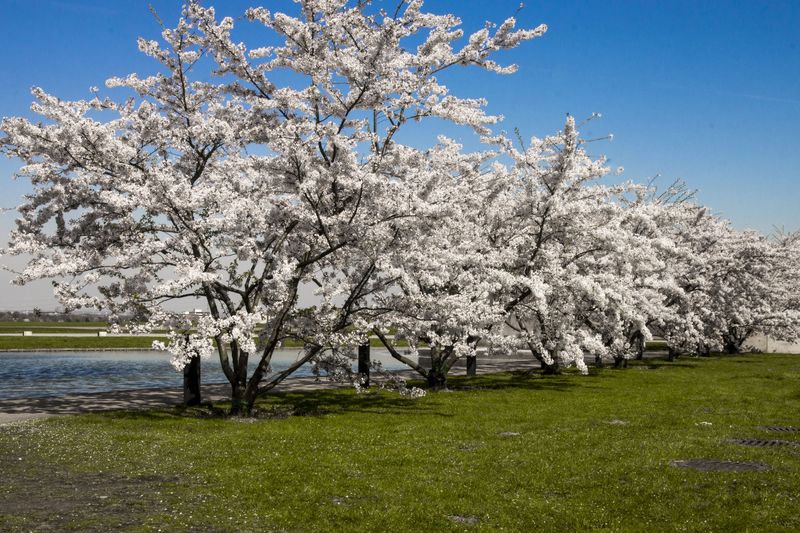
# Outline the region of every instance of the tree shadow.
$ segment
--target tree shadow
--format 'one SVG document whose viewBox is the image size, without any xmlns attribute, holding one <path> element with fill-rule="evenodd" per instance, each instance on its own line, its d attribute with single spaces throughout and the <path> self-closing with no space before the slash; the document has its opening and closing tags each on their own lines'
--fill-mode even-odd
<svg viewBox="0 0 800 533">
<path fill-rule="evenodd" d="M 470 376 L 449 376 L 448 389 L 443 391 L 429 391 L 424 399 L 408 398 L 395 391 L 381 389 L 375 386 L 360 393 L 348 388 L 307 389 L 275 391 L 258 400 L 251 417 L 230 416 L 228 412 L 230 403 L 226 400 L 209 403 L 196 407 L 185 407 L 180 405 L 144 410 L 129 409 L 102 413 L 113 418 L 157 422 L 184 418 L 205 419 L 217 419 L 256 422 L 302 416 L 322 416 L 351 413 L 377 414 L 395 416 L 413 415 L 418 416 L 454 417 L 440 400 L 448 400 L 451 393 L 467 393 L 485 390 L 518 390 L 568 392 L 577 388 L 595 387 L 586 381 L 587 377 L 570 374 L 543 376 L 537 372 L 512 371 Z M 424 382 L 420 380 L 409 380 L 408 386 L 423 386 Z"/>
<path fill-rule="evenodd" d="M 456 391 L 489 390 L 520 389 L 528 390 L 565 392 L 573 389 L 578 386 L 575 380 L 587 377 L 570 374 L 544 375 L 538 371 L 516 370 L 510 372 L 469 376 L 453 376 L 448 379 L 448 385 L 451 390 Z M 580 386 L 585 386 L 584 382 Z"/>
<path fill-rule="evenodd" d="M 182 391 L 178 389 L 146 389 L 144 390 L 125 390 L 106 393 L 91 393 L 44 397 L 0 400 L 0 413 L 13 414 L 29 414 L 64 415 L 103 411 L 111 411 L 153 408 L 180 404 L 182 400 Z M 223 390 L 218 386 L 208 386 L 208 395 L 217 395 Z"/>
<path fill-rule="evenodd" d="M 328 390 L 279 392 L 269 395 L 256 404 L 257 408 L 264 410 L 271 409 L 276 412 L 289 411 L 292 416 L 317 416 L 342 413 L 369 413 L 393 415 L 428 415 L 450 417 L 454 415 L 438 411 L 440 404 L 435 401 L 435 395 L 430 395 L 427 401 L 406 397 L 397 392 L 385 390 L 368 390 L 359 394 L 352 390 Z M 430 401 L 430 396 L 434 396 L 434 401 Z"/>
<path fill-rule="evenodd" d="M 671 362 L 666 356 L 664 357 L 656 357 L 629 361 L 629 369 L 638 368 L 645 368 L 653 370 L 664 368 L 697 368 L 701 362 L 692 356 L 680 356 Z M 617 369 L 620 370 L 627 370 L 625 369 Z"/>
<path fill-rule="evenodd" d="M 203 398 L 213 405 L 193 410 L 182 407 L 182 393 L 180 389 L 129 390 L 106 393 L 74 394 L 69 396 L 0 400 L 0 413 L 18 417 L 41 415 L 62 415 L 95 412 L 110 412 L 108 416 L 148 418 L 156 420 L 177 416 L 203 418 L 226 418 L 225 410 L 230 396 L 230 387 L 226 384 L 203 384 Z M 436 414 L 450 416 L 437 412 L 436 393 L 429 392 L 427 401 L 419 401 L 402 396 L 396 392 L 375 392 L 375 388 L 360 394 L 337 387 L 333 388 L 313 378 L 300 377 L 289 379 L 258 402 L 259 415 L 264 418 L 280 418 L 290 416 L 310 416 L 341 412 L 378 412 L 396 414 Z M 593 388 L 601 386 L 594 380 L 612 378 L 637 367 L 653 370 L 665 368 L 695 368 L 702 365 L 702 358 L 682 358 L 669 362 L 666 357 L 649 357 L 642 360 L 631 360 L 627 369 L 617 369 L 609 366 L 601 369 L 592 368 L 589 376 L 580 376 L 570 369 L 559 375 L 543 375 L 532 360 L 479 360 L 479 374 L 475 376 L 464 376 L 465 369 L 456 367 L 458 374 L 452 374 L 447 378 L 450 391 L 463 392 L 485 390 L 520 389 L 535 391 L 569 392 L 578 388 Z M 738 363 L 750 363 L 763 362 L 762 358 L 722 355 Z M 425 382 L 415 378 L 416 374 L 399 372 L 409 378 L 408 385 L 426 388 Z"/>
</svg>

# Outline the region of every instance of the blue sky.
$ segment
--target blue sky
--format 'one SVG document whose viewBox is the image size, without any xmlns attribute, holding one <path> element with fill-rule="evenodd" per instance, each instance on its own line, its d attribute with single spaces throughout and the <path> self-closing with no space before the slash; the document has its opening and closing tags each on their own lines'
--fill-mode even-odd
<svg viewBox="0 0 800 533">
<path fill-rule="evenodd" d="M 490 112 L 506 115 L 505 129 L 519 128 L 524 136 L 545 135 L 559 129 L 567 112 L 580 119 L 598 111 L 604 116 L 582 132 L 589 138 L 614 133 L 614 141 L 594 144 L 591 152 L 609 156 L 611 165 L 625 167 L 624 178 L 640 181 L 659 174 L 664 185 L 679 177 L 699 191 L 699 199 L 738 226 L 769 232 L 775 225 L 800 230 L 800 148 L 800 1 L 573 1 L 528 2 L 517 17 L 522 25 L 532 27 L 543 22 L 550 26 L 547 35 L 501 57 L 521 65 L 518 74 L 502 77 L 465 69 L 444 79 L 457 95 L 487 97 Z M 156 65 L 136 50 L 137 35 L 155 39 L 160 31 L 144 0 L 0 0 L 2 57 L 0 64 L 0 116 L 29 115 L 30 87 L 36 85 L 65 99 L 88 97 L 88 88 L 116 75 L 152 72 Z M 500 21 L 515 12 L 519 3 L 511 0 L 475 1 L 427 0 L 427 10 L 461 15 L 466 31 L 479 29 L 486 20 Z M 14 207 L 27 185 L 10 181 L 17 162 L 0 159 L 0 207 Z M 287 1 L 229 0 L 214 2 L 220 15 L 238 16 L 247 7 L 261 3 L 273 11 L 292 6 Z M 168 26 L 177 19 L 181 1 L 150 0 Z M 14 293 L 5 288 L 8 277 L 0 274 L 0 309 L 9 307 Z M 0 215 L 0 241 L 4 242 L 14 215 Z M 241 35 L 250 45 L 258 45 L 259 33 L 254 27 Z M 40 304 L 49 307 L 47 297 L 42 292 Z"/>
</svg>

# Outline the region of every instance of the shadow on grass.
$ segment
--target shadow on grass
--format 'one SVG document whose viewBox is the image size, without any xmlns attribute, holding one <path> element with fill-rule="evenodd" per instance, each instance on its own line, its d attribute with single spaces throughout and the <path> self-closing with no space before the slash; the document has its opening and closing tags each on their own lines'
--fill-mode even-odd
<svg viewBox="0 0 800 533">
<path fill-rule="evenodd" d="M 271 409 L 275 412 L 290 411 L 293 416 L 316 416 L 341 413 L 377 413 L 395 415 L 418 415 L 453 416 L 445 413 L 438 412 L 439 402 L 431 401 L 421 401 L 405 397 L 396 392 L 388 391 L 371 390 L 367 392 L 357 393 L 350 389 L 340 389 L 338 390 L 292 391 L 276 393 L 269 395 L 256 404 L 258 408 L 266 410 Z"/>
<path fill-rule="evenodd" d="M 377 413 L 389 415 L 424 415 L 449 417 L 453 415 L 438 411 L 440 406 L 438 402 L 422 402 L 386 391 L 379 391 L 357 394 L 348 389 L 332 390 L 308 390 L 273 393 L 257 401 L 251 416 L 233 416 L 229 414 L 230 402 L 224 401 L 193 407 L 178 406 L 141 410 L 126 410 L 98 413 L 97 416 L 123 420 L 148 421 L 155 423 L 185 419 L 206 420 L 225 420 L 245 422 L 261 422 L 284 419 L 292 417 L 321 416 L 345 413 Z"/>
<path fill-rule="evenodd" d="M 657 357 L 640 360 L 630 360 L 628 364 L 628 368 L 643 367 L 649 369 L 674 368 L 697 368 L 701 363 L 699 359 L 691 356 L 685 356 L 683 357 L 679 357 L 673 361 L 669 361 L 667 357 Z M 627 370 L 623 368 L 624 369 L 613 369 L 616 370 Z"/>
<path fill-rule="evenodd" d="M 260 399 L 256 404 L 253 417 L 245 420 L 257 421 L 302 416 L 320 416 L 350 413 L 447 417 L 454 416 L 441 400 L 449 400 L 450 394 L 475 392 L 485 390 L 502 390 L 519 389 L 523 390 L 568 392 L 577 388 L 595 387 L 584 377 L 571 374 L 548 376 L 518 371 L 474 376 L 449 376 L 448 381 L 448 391 L 429 392 L 424 400 L 405 397 L 396 392 L 374 388 L 362 393 L 357 393 L 348 388 L 286 391 L 274 392 Z M 225 401 L 194 408 L 177 407 L 139 411 L 135 410 L 116 411 L 106 416 L 124 419 L 148 420 L 154 422 L 184 418 L 207 419 L 238 419 L 228 415 L 229 402 Z M 421 381 L 409 381 L 409 385 L 418 386 L 424 385 Z"/>
<path fill-rule="evenodd" d="M 521 371 L 515 371 L 501 374 L 487 374 L 475 376 L 455 376 L 448 378 L 448 387 L 453 391 L 490 390 L 516 389 L 566 392 L 587 384 L 574 381 L 587 377 L 571 374 L 549 375 L 543 375 L 539 372 Z"/>
<path fill-rule="evenodd" d="M 126 390 L 113 392 L 76 394 L 65 396 L 42 397 L 0 400 L 0 412 L 11 414 L 39 413 L 50 415 L 61 415 L 74 414 L 97 411 L 144 409 L 161 406 L 176 405 L 182 401 L 182 391 L 178 389 L 149 389 L 145 390 Z"/>
<path fill-rule="evenodd" d="M 598 369 L 592 368 L 589 376 L 578 376 L 572 369 L 555 376 L 543 376 L 539 370 L 523 370 L 524 366 L 534 364 L 523 361 L 511 362 L 517 367 L 501 366 L 487 368 L 488 373 L 475 376 L 451 375 L 448 379 L 449 388 L 457 393 L 479 390 L 522 389 L 536 391 L 568 392 L 578 389 L 601 387 L 598 380 L 614 379 L 637 367 L 651 370 L 675 368 L 695 368 L 703 366 L 705 361 L 724 359 L 736 363 L 763 363 L 765 358 L 746 355 L 715 355 L 705 358 L 686 356 L 670 362 L 666 357 L 648 357 L 640 361 L 630 360 L 627 369 L 604 368 Z M 201 418 L 201 414 L 179 410 L 183 392 L 177 389 L 153 389 L 107 393 L 77 394 L 64 397 L 0 400 L 0 413 L 19 415 L 30 413 L 53 415 L 73 414 L 97 411 L 114 411 L 110 416 L 134 416 L 161 419 L 173 416 L 194 416 Z M 275 391 L 259 402 L 259 408 L 267 411 L 265 418 L 274 418 L 343 412 L 387 412 L 401 414 L 434 413 L 438 404 L 435 400 L 437 393 L 430 393 L 427 401 L 421 402 L 403 397 L 396 393 L 388 392 L 357 394 L 350 389 L 305 390 Z M 222 418 L 230 388 L 223 385 L 204 385 L 204 397 L 214 399 L 214 409 L 208 409 L 209 418 Z M 411 380 L 408 384 L 425 388 L 425 384 L 419 380 Z"/>
</svg>

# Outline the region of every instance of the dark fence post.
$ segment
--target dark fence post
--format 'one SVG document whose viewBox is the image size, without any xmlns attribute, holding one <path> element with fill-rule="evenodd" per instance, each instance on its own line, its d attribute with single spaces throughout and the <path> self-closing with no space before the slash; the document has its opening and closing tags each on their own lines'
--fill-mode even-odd
<svg viewBox="0 0 800 533">
<path fill-rule="evenodd" d="M 361 386 L 367 388 L 370 384 L 370 372 L 369 368 L 370 364 L 370 345 L 368 340 L 367 344 L 359 345 L 358 350 L 358 372 L 362 380 Z"/>
<path fill-rule="evenodd" d="M 184 382 L 183 380 L 184 403 L 187 406 L 195 406 L 201 404 L 201 365 L 199 356 L 196 355 L 190 358 L 189 363 L 183 368 Z"/>
<path fill-rule="evenodd" d="M 467 366 L 466 372 L 468 376 L 475 376 L 477 372 L 477 355 L 468 355 L 466 358 L 466 368 Z"/>
</svg>

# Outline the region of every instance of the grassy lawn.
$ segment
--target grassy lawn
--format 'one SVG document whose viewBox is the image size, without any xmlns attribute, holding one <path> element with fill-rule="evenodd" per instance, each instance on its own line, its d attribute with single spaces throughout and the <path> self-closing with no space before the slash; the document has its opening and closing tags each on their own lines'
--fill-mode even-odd
<svg viewBox="0 0 800 533">
<path fill-rule="evenodd" d="M 71 349 L 151 349 L 153 340 L 165 341 L 165 337 L 47 337 L 43 336 L 31 337 L 10 337 L 0 336 L 0 350 L 35 350 L 39 349 L 46 350 Z"/>
<path fill-rule="evenodd" d="M 85 327 L 58 327 L 36 326 L 26 326 L 0 326 L 0 333 L 15 333 L 20 334 L 24 331 L 30 331 L 37 334 L 56 333 L 95 333 L 99 331 L 106 331 L 107 328 L 103 327 L 93 328 Z"/>
<path fill-rule="evenodd" d="M 466 530 L 569 531 L 605 528 L 614 531 L 800 531 L 800 448 L 789 446 L 758 448 L 725 442 L 734 438 L 782 439 L 800 444 L 800 433 L 770 433 L 757 426 L 800 426 L 800 356 L 750 355 L 633 362 L 627 370 L 602 369 L 587 377 L 508 374 L 453 379 L 452 390 L 412 401 L 384 391 L 358 395 L 350 389 L 273 395 L 259 406 L 272 417 L 246 420 L 203 417 L 204 410 L 163 409 L 158 411 L 83 415 L 0 427 L 0 467 L 4 477 L 0 494 L 0 530 L 51 530 L 336 531 L 461 531 Z M 694 458 L 752 461 L 767 464 L 770 470 L 751 472 L 701 472 L 673 467 L 670 461 Z"/>
<path fill-rule="evenodd" d="M 109 324 L 107 322 L 99 321 L 84 322 L 78 321 L 74 322 L 56 321 L 31 321 L 27 322 L 21 321 L 0 321 L 0 330 L 18 331 L 45 328 L 91 328 L 100 330 L 107 328 Z"/>
<path fill-rule="evenodd" d="M 647 350 L 667 350 L 668 346 L 667 341 L 652 340 L 654 341 L 647 341 L 645 348 Z"/>
</svg>

